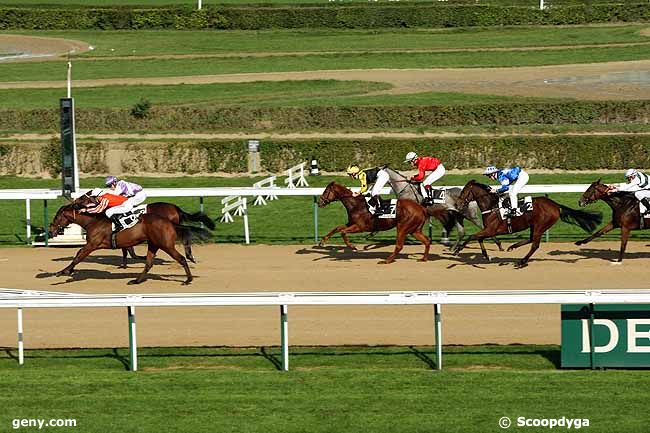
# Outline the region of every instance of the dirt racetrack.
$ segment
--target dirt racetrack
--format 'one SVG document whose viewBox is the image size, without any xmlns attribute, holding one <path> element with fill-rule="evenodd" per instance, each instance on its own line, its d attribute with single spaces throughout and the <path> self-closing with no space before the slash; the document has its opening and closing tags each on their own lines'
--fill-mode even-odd
<svg viewBox="0 0 650 433">
<path fill-rule="evenodd" d="M 529 267 L 516 271 L 511 264 L 525 251 L 499 252 L 491 245 L 492 263 L 486 264 L 477 255 L 477 249 L 468 249 L 458 258 L 449 255 L 439 246 L 434 246 L 430 263 L 417 263 L 422 246 L 407 245 L 397 262 L 389 266 L 378 265 L 377 261 L 386 257 L 392 247 L 386 246 L 351 252 L 340 247 L 211 245 L 196 247 L 195 254 L 200 263 L 192 266 L 196 279 L 191 286 L 182 286 L 183 270 L 162 253 L 151 273 L 151 279 L 138 287 L 125 284 L 143 268 L 143 262 L 133 263 L 125 271 L 117 268 L 120 252 L 100 250 L 79 266 L 74 278 L 54 277 L 52 273 L 66 266 L 77 249 L 63 248 L 10 248 L 0 250 L 0 272 L 3 287 L 81 293 L 309 291 L 365 291 L 542 289 L 650 288 L 647 269 L 650 253 L 647 242 L 632 242 L 626 260 L 621 266 L 611 264 L 619 244 L 612 242 L 600 242 L 581 249 L 569 243 L 544 243 Z M 377 344 L 433 345 L 432 307 L 426 306 L 408 307 L 396 306 L 289 307 L 290 343 L 294 345 Z M 276 307 L 224 307 L 184 308 L 138 308 L 138 341 L 141 346 L 219 345 L 250 346 L 279 344 L 279 313 Z M 559 305 L 521 305 L 517 306 L 444 306 L 443 311 L 444 344 L 505 343 L 559 343 Z M 128 344 L 126 314 L 121 308 L 107 309 L 25 310 L 25 347 L 122 347 Z M 16 311 L 0 310 L 0 346 L 16 347 Z"/>
</svg>

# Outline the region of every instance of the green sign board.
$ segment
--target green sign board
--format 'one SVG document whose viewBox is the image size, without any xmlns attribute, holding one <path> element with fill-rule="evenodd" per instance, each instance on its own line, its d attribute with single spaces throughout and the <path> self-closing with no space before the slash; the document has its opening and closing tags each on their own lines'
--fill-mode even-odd
<svg viewBox="0 0 650 433">
<path fill-rule="evenodd" d="M 607 367 L 650 367 L 650 305 L 628 304 L 593 304 L 589 305 L 562 305 L 561 314 L 561 331 L 562 335 L 561 356 L 561 367 L 584 367 L 588 368 Z"/>
<path fill-rule="evenodd" d="M 62 194 L 70 198 L 70 194 L 75 191 L 75 174 L 74 153 L 75 139 L 74 135 L 75 131 L 74 124 L 74 100 L 71 98 L 60 98 L 60 105 L 61 134 L 62 156 Z"/>
</svg>

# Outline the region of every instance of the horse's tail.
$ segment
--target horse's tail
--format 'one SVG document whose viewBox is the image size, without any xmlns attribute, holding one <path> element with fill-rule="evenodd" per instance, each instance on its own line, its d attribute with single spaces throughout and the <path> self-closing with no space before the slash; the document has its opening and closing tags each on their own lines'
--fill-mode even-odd
<svg viewBox="0 0 650 433">
<path fill-rule="evenodd" d="M 202 212 L 196 212 L 191 214 L 182 210 L 180 207 L 177 207 L 180 216 L 179 220 L 180 224 L 186 221 L 196 222 L 200 222 L 204 224 L 208 229 L 213 230 L 216 228 L 215 223 L 209 216 Z"/>
<path fill-rule="evenodd" d="M 602 221 L 602 213 L 593 211 L 589 211 L 577 210 L 558 204 L 560 208 L 560 216 L 561 220 L 570 224 L 577 225 L 587 232 L 592 232 Z"/>
<path fill-rule="evenodd" d="M 206 229 L 198 227 L 193 226 L 179 225 L 174 225 L 175 230 L 179 240 L 184 244 L 185 244 L 194 239 L 198 239 L 200 241 L 204 241 L 208 239 L 212 236 L 212 233 Z"/>
<path fill-rule="evenodd" d="M 454 226 L 459 216 L 457 211 L 441 207 L 435 206 L 431 206 L 424 209 L 428 215 L 437 219 L 447 231 L 450 231 Z"/>
</svg>

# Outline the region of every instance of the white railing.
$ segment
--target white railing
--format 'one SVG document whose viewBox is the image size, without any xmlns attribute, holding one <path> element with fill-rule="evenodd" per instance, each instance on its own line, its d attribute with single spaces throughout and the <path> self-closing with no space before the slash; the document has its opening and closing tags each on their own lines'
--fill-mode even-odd
<svg viewBox="0 0 650 433">
<path fill-rule="evenodd" d="M 275 182 L 277 178 L 276 176 L 271 176 L 267 178 L 253 184 L 253 188 L 276 188 Z M 254 206 L 263 205 L 267 205 L 266 200 L 270 201 L 279 199 L 276 195 L 271 192 L 265 195 L 257 195 L 253 204 Z"/>
<path fill-rule="evenodd" d="M 135 317 L 136 307 L 241 306 L 280 306 L 282 369 L 286 371 L 289 367 L 288 320 L 288 306 L 361 305 L 433 305 L 436 357 L 436 367 L 442 369 L 442 354 L 441 305 L 550 304 L 650 304 L 650 289 L 633 290 L 611 289 L 594 290 L 492 291 L 414 291 L 388 292 L 275 292 L 241 293 L 177 293 L 155 294 L 82 294 L 47 292 L 35 292 L 26 290 L 0 289 L 0 308 L 16 308 L 18 313 L 18 347 L 20 364 L 24 363 L 23 320 L 23 308 L 57 308 L 126 307 L 129 326 L 129 348 L 131 371 L 137 371 L 137 351 Z"/>
<path fill-rule="evenodd" d="M 203 212 L 203 197 L 218 197 L 239 196 L 246 197 L 273 196 L 314 197 L 314 199 L 323 193 L 324 188 L 298 188 L 294 188 L 266 187 L 222 187 L 200 188 L 146 188 L 148 198 L 179 197 L 199 197 L 201 201 L 201 209 Z M 30 199 L 43 199 L 45 204 L 49 200 L 59 198 L 62 194 L 60 190 L 30 189 L 6 190 L 0 190 L 0 199 L 25 200 L 26 204 L 26 226 L 27 240 L 31 239 L 31 218 Z M 544 194 L 557 193 L 582 193 L 588 188 L 589 184 L 552 184 L 547 185 L 526 185 L 520 193 L 527 194 L 533 194 L 540 193 Z M 314 205 L 315 240 L 318 241 L 317 228 L 317 207 Z M 382 188 L 381 194 L 391 194 L 391 188 Z M 461 188 L 464 186 L 439 186 L 439 188 Z M 47 214 L 43 225 L 47 227 Z M 83 191 L 73 196 L 81 195 L 87 191 Z M 357 192 L 360 188 L 350 188 Z"/>
<path fill-rule="evenodd" d="M 222 209 L 222 216 L 221 221 L 227 223 L 232 223 L 234 220 L 230 213 L 232 210 L 234 215 L 243 217 L 244 223 L 244 232 L 246 244 L 250 244 L 250 237 L 248 217 L 247 206 L 247 198 L 239 196 L 229 196 L 224 198 L 221 202 L 224 206 Z"/>
<path fill-rule="evenodd" d="M 309 186 L 305 178 L 305 167 L 306 163 L 303 162 L 293 167 L 292 167 L 285 171 L 287 177 L 284 181 L 288 188 L 305 187 Z M 298 178 L 297 179 L 294 184 L 294 179 Z"/>
</svg>

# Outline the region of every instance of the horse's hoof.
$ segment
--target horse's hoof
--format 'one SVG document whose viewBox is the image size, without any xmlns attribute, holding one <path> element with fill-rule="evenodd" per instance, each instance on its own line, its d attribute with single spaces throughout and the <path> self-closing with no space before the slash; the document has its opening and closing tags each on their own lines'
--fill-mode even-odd
<svg viewBox="0 0 650 433">
<path fill-rule="evenodd" d="M 510 246 L 507 250 L 507 252 L 511 252 L 514 251 L 515 248 L 511 247 Z"/>
<path fill-rule="evenodd" d="M 379 264 L 386 265 L 391 263 L 395 260 L 382 260 L 377 263 Z"/>
<path fill-rule="evenodd" d="M 617 261 L 609 263 L 614 266 L 617 266 L 622 265 L 622 261 Z"/>
<path fill-rule="evenodd" d="M 196 264 L 196 262 L 194 258 L 193 257 L 189 257 L 188 255 L 188 260 L 193 263 Z"/>
<path fill-rule="evenodd" d="M 580 246 L 584 244 L 580 241 L 576 241 L 574 244 L 577 246 Z"/>
<path fill-rule="evenodd" d="M 121 269 L 127 269 L 127 265 L 125 264 L 123 265 L 119 265 L 118 268 Z"/>
<path fill-rule="evenodd" d="M 528 266 L 528 263 L 523 261 L 520 261 L 516 263 L 515 266 L 516 269 L 520 269 L 524 268 Z"/>
<path fill-rule="evenodd" d="M 63 271 L 58 271 L 55 275 L 56 277 L 65 276 L 70 276 L 72 275 L 72 271 L 68 271 L 62 270 Z"/>
<path fill-rule="evenodd" d="M 131 280 L 126 283 L 129 285 L 136 285 L 141 283 L 143 281 L 139 281 L 136 279 L 132 280 Z"/>
<path fill-rule="evenodd" d="M 189 280 L 187 280 L 182 283 L 183 286 L 188 285 L 190 285 L 192 281 L 191 279 Z"/>
<path fill-rule="evenodd" d="M 428 259 L 424 258 L 420 258 L 422 259 L 418 259 L 418 262 L 428 262 Z"/>
</svg>

